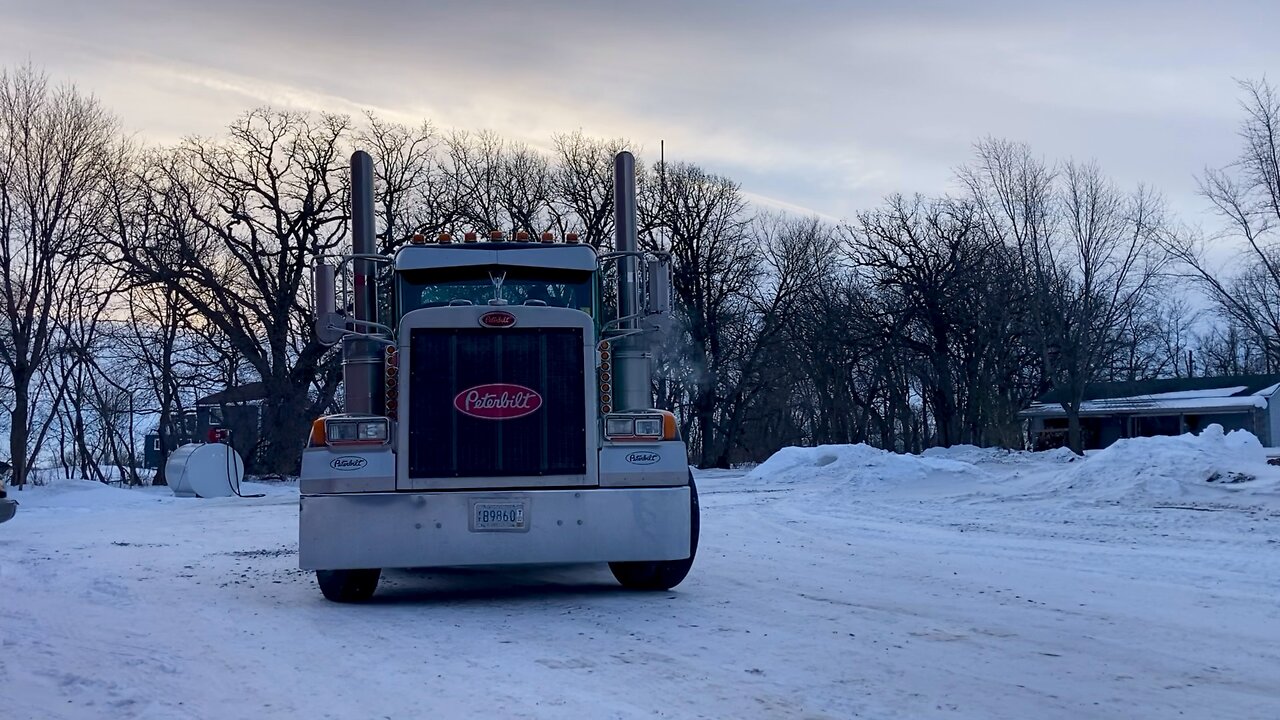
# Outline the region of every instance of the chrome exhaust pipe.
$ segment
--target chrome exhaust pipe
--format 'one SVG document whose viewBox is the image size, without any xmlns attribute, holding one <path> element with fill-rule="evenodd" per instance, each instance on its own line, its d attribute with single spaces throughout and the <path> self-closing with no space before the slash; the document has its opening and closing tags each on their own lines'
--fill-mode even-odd
<svg viewBox="0 0 1280 720">
<path fill-rule="evenodd" d="M 355 151 L 351 157 L 352 252 L 358 256 L 353 263 L 354 279 L 353 318 L 358 321 L 377 322 L 375 262 L 360 257 L 375 253 L 373 164 L 371 156 L 363 151 Z M 344 408 L 346 412 L 376 415 L 383 415 L 383 355 L 380 344 L 360 337 L 346 336 L 343 341 Z M 368 332 L 369 326 L 356 322 L 347 327 L 358 332 Z"/>
<path fill-rule="evenodd" d="M 631 152 L 622 151 L 614 157 L 615 250 L 621 253 L 630 253 L 620 257 L 618 267 L 618 309 L 620 318 L 628 318 L 619 325 L 621 330 L 634 332 L 640 327 L 637 318 L 640 305 L 640 285 L 638 275 L 638 258 L 634 253 L 638 252 L 635 159 Z M 615 344 L 615 389 L 616 407 L 620 410 L 639 410 L 652 408 L 653 404 L 651 385 L 651 354 L 642 335 L 637 333 L 620 338 Z"/>
</svg>

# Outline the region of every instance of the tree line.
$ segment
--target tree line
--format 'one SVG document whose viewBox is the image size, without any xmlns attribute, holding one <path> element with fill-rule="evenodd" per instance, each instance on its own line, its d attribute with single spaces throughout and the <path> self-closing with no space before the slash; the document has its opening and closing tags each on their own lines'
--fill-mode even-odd
<svg viewBox="0 0 1280 720">
<path fill-rule="evenodd" d="M 1243 83 L 1242 153 L 1235 163 L 1203 174 L 1202 191 L 1225 221 L 1215 234 L 1180 226 L 1151 187 L 1121 188 L 1093 162 L 1045 160 L 1026 145 L 993 138 L 979 140 L 947 196 L 895 195 L 841 223 L 753 208 L 735 181 L 693 163 L 638 163 L 639 229 L 644 248 L 672 253 L 677 320 L 658 359 L 657 402 L 676 413 L 695 464 L 705 467 L 762 459 L 784 445 L 863 442 L 904 452 L 955 444 L 1022 446 L 1025 440 L 1017 413 L 1047 389 L 1064 393 L 1071 447 L 1081 448 L 1079 409 L 1089 382 L 1174 376 L 1275 372 L 1280 357 L 1280 252 L 1273 233 L 1280 218 L 1280 101 L 1266 82 Z M 494 134 L 395 124 L 382 119 L 259 108 L 243 113 L 217 137 L 191 137 L 169 146 L 147 146 L 128 136 L 100 101 L 27 65 L 0 72 L 0 396 L 13 484 L 22 484 L 42 462 L 70 475 L 142 483 L 139 425 L 154 424 L 164 441 L 198 396 L 235 384 L 264 382 L 262 429 L 250 471 L 293 474 L 310 420 L 339 407 L 340 359 L 312 331 L 310 268 L 346 248 L 350 218 L 347 158 L 354 148 L 374 157 L 379 250 L 391 253 L 417 233 L 482 231 L 574 233 L 602 250 L 613 244 L 612 157 L 629 142 L 565 132 L 541 150 Z M 1246 260 L 1224 271 L 1206 250 L 1239 240 Z M 1185 292 L 1201 289 L 1200 310 Z"/>
</svg>

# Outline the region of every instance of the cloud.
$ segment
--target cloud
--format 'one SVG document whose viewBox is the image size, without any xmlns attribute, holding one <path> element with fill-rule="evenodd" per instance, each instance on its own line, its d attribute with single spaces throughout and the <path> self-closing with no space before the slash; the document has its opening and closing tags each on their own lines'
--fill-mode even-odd
<svg viewBox="0 0 1280 720">
<path fill-rule="evenodd" d="M 968 159 L 972 142 L 988 134 L 1026 141 L 1049 158 L 1095 158 L 1124 185 L 1145 181 L 1163 189 L 1174 204 L 1195 213 L 1194 175 L 1206 165 L 1222 165 L 1236 152 L 1235 77 L 1256 77 L 1280 59 L 1271 37 L 1280 8 L 1253 3 L 1105 2 L 1091 0 L 1053 5 L 1009 1 L 888 3 L 772 2 L 494 2 L 482 0 L 351 2 L 316 1 L 187 3 L 131 0 L 109 3 L 33 3 L 0 0 L 0 63 L 33 61 L 98 93 L 133 128 L 160 141 L 216 132 L 239 113 L 258 103 L 355 114 L 366 109 L 408 125 L 428 118 L 441 128 L 494 129 L 506 137 L 546 148 L 552 134 L 578 129 L 598 137 L 626 137 L 650 153 L 665 139 L 669 158 L 696 162 L 734 178 L 759 199 L 843 218 L 893 192 L 940 193 L 952 188 L 951 169 Z"/>
</svg>

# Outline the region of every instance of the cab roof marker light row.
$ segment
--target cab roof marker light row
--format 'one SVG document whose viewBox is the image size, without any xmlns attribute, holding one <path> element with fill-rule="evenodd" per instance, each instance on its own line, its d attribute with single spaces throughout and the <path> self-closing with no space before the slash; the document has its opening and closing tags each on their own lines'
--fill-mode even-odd
<svg viewBox="0 0 1280 720">
<path fill-rule="evenodd" d="M 428 237 L 422 233 L 413 233 L 409 239 L 409 243 L 416 246 L 432 244 L 438 244 L 445 245 L 457 242 L 468 243 L 477 243 L 478 235 L 474 230 L 463 233 L 460 241 L 455 240 L 452 234 L 443 232 L 434 237 Z M 514 238 L 515 242 L 553 244 L 557 242 L 555 234 L 551 232 L 542 232 L 537 240 L 527 231 L 522 230 L 516 232 Z M 488 233 L 488 241 L 498 243 L 505 241 L 505 233 L 499 230 L 493 230 Z M 568 244 L 580 244 L 580 236 L 576 233 L 569 233 L 564 236 L 564 242 Z"/>
</svg>

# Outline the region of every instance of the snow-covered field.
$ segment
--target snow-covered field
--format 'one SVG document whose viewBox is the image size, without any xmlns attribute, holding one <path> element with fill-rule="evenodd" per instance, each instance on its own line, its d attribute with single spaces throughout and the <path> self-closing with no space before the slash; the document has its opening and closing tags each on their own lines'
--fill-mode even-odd
<svg viewBox="0 0 1280 720">
<path fill-rule="evenodd" d="M 1280 718 L 1280 469 L 1265 465 L 1255 439 L 1209 432 L 1202 437 L 1131 440 L 1078 461 L 1062 453 L 1030 454 L 959 448 L 908 458 L 856 446 L 785 450 L 751 472 L 701 473 L 703 541 L 691 578 L 673 592 L 640 595 L 619 589 L 604 567 L 388 572 L 373 603 L 347 607 L 324 602 L 310 574 L 296 570 L 296 491 L 286 486 L 245 485 L 268 495 L 259 499 L 182 500 L 161 489 L 122 490 L 74 480 L 19 493 L 19 516 L 0 527 L 0 718 L 409 718 L 438 717 L 635 718 Z"/>
</svg>

